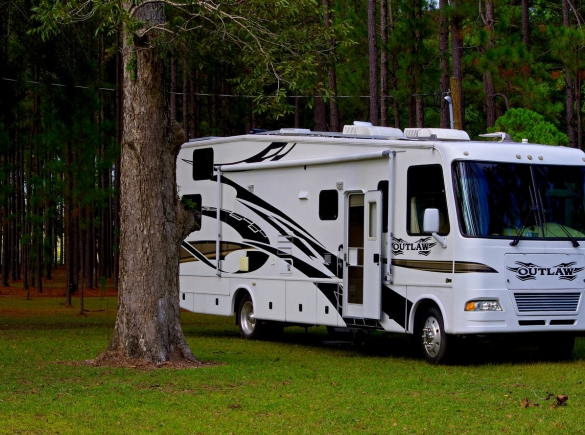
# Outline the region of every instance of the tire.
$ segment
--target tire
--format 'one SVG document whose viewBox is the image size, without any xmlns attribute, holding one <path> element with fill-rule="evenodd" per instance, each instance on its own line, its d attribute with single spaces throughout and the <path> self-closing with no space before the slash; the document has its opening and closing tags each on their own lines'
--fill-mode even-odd
<svg viewBox="0 0 585 435">
<path fill-rule="evenodd" d="M 238 308 L 237 317 L 237 321 L 242 338 L 247 339 L 258 339 L 262 336 L 263 330 L 265 325 L 254 317 L 254 308 L 252 300 L 249 294 L 246 294 L 241 300 Z"/>
<path fill-rule="evenodd" d="M 432 364 L 440 364 L 446 362 L 448 342 L 450 341 L 444 329 L 444 324 L 442 315 L 440 311 L 437 307 L 430 307 L 423 312 L 419 319 L 417 331 L 420 337 L 419 341 L 422 354 L 426 361 Z"/>
<path fill-rule="evenodd" d="M 548 361 L 565 361 L 571 359 L 575 343 L 575 336 L 572 334 L 550 334 L 539 339 L 538 344 L 539 353 L 542 358 Z"/>
</svg>

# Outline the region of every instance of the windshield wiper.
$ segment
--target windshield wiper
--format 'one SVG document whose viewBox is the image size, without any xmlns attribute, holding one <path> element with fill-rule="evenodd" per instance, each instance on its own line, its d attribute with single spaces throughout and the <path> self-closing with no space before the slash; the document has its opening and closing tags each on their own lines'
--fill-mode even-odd
<svg viewBox="0 0 585 435">
<path fill-rule="evenodd" d="M 559 222 L 551 221 L 553 223 L 559 226 L 564 233 L 565 233 L 567 237 L 572 243 L 573 247 L 579 247 L 580 245 L 576 239 L 576 238 L 571 235 L 564 225 Z"/>
<path fill-rule="evenodd" d="M 553 220 L 548 221 L 555 224 L 556 224 L 565 234 L 572 244 L 572 246 L 576 248 L 580 246 L 576 238 L 571 235 L 567 229 L 562 223 Z M 544 208 L 540 190 L 538 190 L 538 198 L 542 212 L 543 212 L 543 216 L 549 215 L 552 220 L 552 212 L 552 211 Z M 542 227 L 543 233 L 543 237 L 546 237 L 545 231 L 546 223 L 543 223 Z"/>
<path fill-rule="evenodd" d="M 532 190 L 530 186 L 528 187 L 530 198 L 532 204 L 528 214 L 524 220 L 521 225 L 520 230 L 515 239 L 511 243 L 510 241 L 510 246 L 517 246 L 523 234 L 526 227 L 526 224 L 532 213 L 538 210 L 538 203 L 535 195 Z M 539 226 L 539 217 L 537 213 L 535 213 L 536 223 Z M 542 225 L 541 228 L 542 231 Z"/>
<path fill-rule="evenodd" d="M 519 232 L 517 232 L 517 235 L 512 242 L 509 243 L 510 246 L 514 246 L 518 245 L 519 242 L 526 227 L 526 223 L 530 217 L 531 215 L 537 208 L 534 204 L 533 206 L 531 206 L 528 214 L 522 223 L 521 227 Z"/>
</svg>

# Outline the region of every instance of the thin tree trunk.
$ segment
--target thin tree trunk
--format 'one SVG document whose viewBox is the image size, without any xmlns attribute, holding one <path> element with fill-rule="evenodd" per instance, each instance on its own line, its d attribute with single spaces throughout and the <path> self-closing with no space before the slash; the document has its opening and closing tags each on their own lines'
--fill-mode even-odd
<svg viewBox="0 0 585 435">
<path fill-rule="evenodd" d="M 572 75 L 567 65 L 565 65 L 566 98 L 567 132 L 570 147 L 576 147 L 575 135 L 574 108 L 575 101 Z M 570 27 L 571 25 L 569 16 L 570 8 L 567 0 L 562 0 L 562 7 L 563 23 L 565 27 Z"/>
<path fill-rule="evenodd" d="M 422 96 L 418 96 L 415 100 L 416 114 L 416 127 L 421 128 L 425 127 L 424 126 L 424 104 Z"/>
<path fill-rule="evenodd" d="M 327 131 L 326 118 L 326 107 L 323 98 L 319 96 L 314 96 L 314 131 Z"/>
<path fill-rule="evenodd" d="M 190 138 L 195 138 L 196 136 L 195 132 L 196 128 L 195 121 L 195 99 L 196 85 L 194 80 L 192 76 L 190 76 L 189 83 L 189 93 L 190 91 L 189 100 L 189 130 Z"/>
<path fill-rule="evenodd" d="M 73 250 L 72 212 L 72 189 L 73 185 L 72 176 L 72 157 L 71 142 L 69 139 L 65 145 L 65 210 L 64 217 L 65 255 L 66 277 L 66 300 L 65 305 L 70 308 L 72 304 L 72 294 L 74 290 L 73 285 L 73 263 L 74 259 Z"/>
<path fill-rule="evenodd" d="M 328 85 L 332 95 L 329 101 L 329 117 L 330 121 L 329 126 L 329 131 L 336 132 L 341 131 L 341 127 L 339 113 L 339 109 L 337 99 L 337 77 L 334 63 L 330 61 L 328 67 L 327 74 L 328 72 Z M 330 11 L 330 5 L 329 0 L 323 0 L 324 16 L 324 24 L 326 28 L 330 28 L 332 19 Z M 329 41 L 332 49 L 334 45 L 334 41 Z"/>
<path fill-rule="evenodd" d="M 189 139 L 189 101 L 188 97 L 189 89 L 188 70 L 187 61 L 187 51 L 183 49 L 183 81 L 182 92 L 183 92 L 182 99 L 182 122 L 184 134 L 187 139 Z"/>
<path fill-rule="evenodd" d="M 115 195 L 113 200 L 114 218 L 114 228 L 112 240 L 114 254 L 113 271 L 113 280 L 114 288 L 117 292 L 119 288 L 119 268 L 120 257 L 119 253 L 120 239 L 120 181 L 121 151 L 117 154 L 114 170 L 114 189 Z M 121 150 L 122 139 L 124 129 L 123 126 L 123 112 L 124 108 L 123 89 L 123 72 L 124 65 L 122 55 L 122 47 L 120 43 L 121 34 L 121 30 L 117 32 L 117 48 L 118 46 L 116 61 L 116 78 L 117 82 L 116 93 L 116 116 L 117 120 L 116 139 L 116 144 Z"/>
<path fill-rule="evenodd" d="M 447 8 L 448 8 L 448 0 L 440 0 L 439 3 L 440 12 L 439 19 L 439 46 L 440 68 L 440 85 L 439 85 L 441 96 L 445 95 L 449 89 L 450 81 L 448 52 L 449 48 L 449 28 Z M 440 128 L 449 128 L 450 126 L 449 104 L 442 97 L 440 100 Z"/>
<path fill-rule="evenodd" d="M 300 128 L 300 99 L 297 95 L 294 99 L 295 103 L 295 110 L 294 127 L 296 128 Z"/>
<path fill-rule="evenodd" d="M 463 130 L 465 129 L 464 110 L 464 96 L 462 88 L 462 81 L 463 77 L 462 70 L 462 46 L 461 23 L 461 17 L 455 12 L 454 12 L 451 18 L 451 34 L 452 56 L 452 61 L 453 75 L 456 79 L 458 90 L 459 99 L 458 104 L 459 113 L 461 114 L 461 125 L 457 127 Z M 452 0 L 452 7 L 454 11 L 457 10 L 457 3 Z M 457 112 L 455 106 L 453 111 Z M 453 104 L 457 104 L 456 100 Z"/>
<path fill-rule="evenodd" d="M 495 90 L 490 70 L 486 70 L 483 74 L 483 81 L 485 97 L 486 124 L 488 128 L 494 126 L 496 117 L 494 98 Z M 480 5 L 480 11 L 485 27 L 489 34 L 487 46 L 483 47 L 484 53 L 494 47 L 494 42 L 494 9 L 493 0 L 485 0 L 485 12 L 481 7 L 481 2 Z"/>
<path fill-rule="evenodd" d="M 381 46 L 380 63 L 380 122 L 381 126 L 388 126 L 388 68 L 389 70 L 388 49 L 388 0 L 380 0 L 380 29 L 382 48 Z"/>
<path fill-rule="evenodd" d="M 368 0 L 367 7 L 368 31 L 368 51 L 369 73 L 369 90 L 370 100 L 369 111 L 370 113 L 369 118 L 372 125 L 378 125 L 379 106 L 378 103 L 379 94 L 378 96 L 377 55 L 377 45 L 376 22 L 376 0 Z"/>
<path fill-rule="evenodd" d="M 399 69 L 398 58 L 396 50 L 392 50 L 391 54 L 392 72 L 392 90 L 393 94 L 396 94 L 398 87 L 398 71 Z M 400 116 L 398 100 L 394 96 L 392 99 L 392 103 L 394 118 L 394 128 L 400 128 Z M 390 34 L 394 35 L 395 31 L 395 24 L 394 13 L 393 0 L 388 0 L 389 2 L 388 6 L 389 18 L 389 26 Z"/>
<path fill-rule="evenodd" d="M 530 49 L 530 32 L 529 9 L 529 0 L 522 0 L 521 6 L 522 12 L 521 11 L 522 19 L 522 30 L 523 42 L 526 47 Z"/>
</svg>

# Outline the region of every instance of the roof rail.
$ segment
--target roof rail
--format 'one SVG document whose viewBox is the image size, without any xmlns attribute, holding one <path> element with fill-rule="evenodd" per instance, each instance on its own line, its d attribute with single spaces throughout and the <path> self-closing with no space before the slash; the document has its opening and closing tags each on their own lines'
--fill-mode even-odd
<svg viewBox="0 0 585 435">
<path fill-rule="evenodd" d="M 210 137 L 192 138 L 188 139 L 188 142 L 196 142 L 208 140 L 220 138 L 221 137 L 215 136 L 208 136 Z"/>
</svg>

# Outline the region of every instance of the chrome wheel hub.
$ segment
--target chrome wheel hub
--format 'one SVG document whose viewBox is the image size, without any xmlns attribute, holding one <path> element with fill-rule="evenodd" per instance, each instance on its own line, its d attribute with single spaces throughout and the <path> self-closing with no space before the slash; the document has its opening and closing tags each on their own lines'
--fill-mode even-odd
<svg viewBox="0 0 585 435">
<path fill-rule="evenodd" d="M 426 319 L 426 320 L 422 330 L 423 334 L 422 335 L 423 345 L 426 351 L 430 356 L 435 357 L 439 353 L 441 346 L 441 332 L 439 323 L 435 317 L 431 316 Z"/>
<path fill-rule="evenodd" d="M 240 314 L 240 321 L 241 327 L 245 334 L 248 335 L 252 334 L 254 330 L 256 321 L 254 313 L 253 306 L 252 302 L 246 301 L 242 307 Z"/>
</svg>

